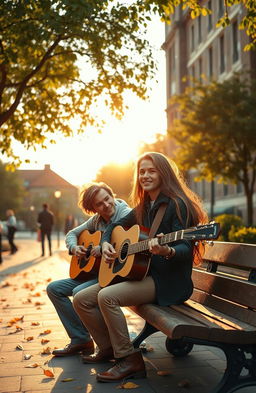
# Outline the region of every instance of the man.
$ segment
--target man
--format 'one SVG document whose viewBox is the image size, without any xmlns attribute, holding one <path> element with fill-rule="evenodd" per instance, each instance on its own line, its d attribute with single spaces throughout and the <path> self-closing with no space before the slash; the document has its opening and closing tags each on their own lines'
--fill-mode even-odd
<svg viewBox="0 0 256 393">
<path fill-rule="evenodd" d="M 39 227 L 41 231 L 41 238 L 42 252 L 42 256 L 44 256 L 45 252 L 45 245 L 44 247 L 45 241 L 45 236 L 47 237 L 48 241 L 49 250 L 49 254 L 52 255 L 51 240 L 51 235 L 52 229 L 54 222 L 54 217 L 53 213 L 49 210 L 47 202 L 42 205 L 43 209 L 40 213 L 39 213 L 37 222 Z"/>
<path fill-rule="evenodd" d="M 66 237 L 66 245 L 70 254 L 80 257 L 84 256 L 86 252 L 86 248 L 82 245 L 78 245 L 78 237 L 85 229 L 91 232 L 100 231 L 104 232 L 110 224 L 127 215 L 131 210 L 125 201 L 119 199 L 115 199 L 112 189 L 104 183 L 91 183 L 82 190 L 80 197 L 79 205 L 85 213 L 94 215 L 81 225 L 69 231 Z M 54 306 L 65 329 L 70 339 L 70 343 L 63 348 L 54 350 L 52 354 L 56 356 L 66 356 L 73 355 L 81 351 L 85 354 L 90 354 L 94 352 L 94 344 L 88 331 L 80 320 L 74 309 L 69 297 L 73 296 L 81 290 L 86 288 L 94 284 L 98 281 L 95 273 L 91 280 L 85 281 L 78 278 L 74 279 L 69 278 L 55 281 L 51 283 L 47 286 L 47 293 Z M 94 257 L 101 257 L 101 251 L 100 245 L 95 245 L 90 252 Z"/>
</svg>

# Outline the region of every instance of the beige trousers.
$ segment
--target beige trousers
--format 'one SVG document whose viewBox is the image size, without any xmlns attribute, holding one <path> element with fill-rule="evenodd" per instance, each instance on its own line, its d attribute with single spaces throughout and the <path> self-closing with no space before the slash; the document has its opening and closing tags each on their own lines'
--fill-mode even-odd
<svg viewBox="0 0 256 393">
<path fill-rule="evenodd" d="M 148 276 L 141 281 L 128 281 L 112 285 L 102 288 L 97 284 L 91 286 L 77 293 L 73 300 L 73 305 L 80 318 L 90 333 L 94 340 L 100 351 L 112 347 L 116 358 L 121 358 L 131 354 L 135 351 L 130 339 L 127 325 L 125 317 L 121 309 L 121 307 L 151 303 L 155 301 L 155 285 L 151 276 Z"/>
</svg>

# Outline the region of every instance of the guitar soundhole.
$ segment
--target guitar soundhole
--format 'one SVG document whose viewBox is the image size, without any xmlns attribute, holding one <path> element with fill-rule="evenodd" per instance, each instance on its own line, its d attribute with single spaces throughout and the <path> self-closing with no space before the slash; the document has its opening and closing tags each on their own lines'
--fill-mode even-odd
<svg viewBox="0 0 256 393">
<path fill-rule="evenodd" d="M 84 268 L 88 263 L 89 261 L 92 248 L 92 245 L 89 245 L 87 248 L 87 250 L 85 256 L 84 256 L 80 258 L 79 259 L 79 266 L 80 268 Z"/>
<path fill-rule="evenodd" d="M 114 263 L 113 264 L 113 273 L 117 273 L 118 272 L 123 268 L 125 261 L 126 260 L 128 251 L 129 243 L 125 242 L 127 243 L 123 243 L 123 244 L 120 251 L 120 257 L 115 259 Z"/>
</svg>

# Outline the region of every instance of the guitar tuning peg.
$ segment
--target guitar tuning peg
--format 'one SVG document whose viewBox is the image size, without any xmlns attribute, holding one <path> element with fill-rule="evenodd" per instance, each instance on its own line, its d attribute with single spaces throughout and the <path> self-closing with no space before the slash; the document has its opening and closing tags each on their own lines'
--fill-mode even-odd
<svg viewBox="0 0 256 393">
<path fill-rule="evenodd" d="M 211 223 L 209 224 L 214 224 L 216 222 L 213 220 L 209 222 Z"/>
<path fill-rule="evenodd" d="M 207 241 L 207 244 L 212 247 L 214 244 L 214 242 L 212 241 Z"/>
<path fill-rule="evenodd" d="M 195 242 L 195 246 L 198 246 L 199 242 Z"/>
</svg>

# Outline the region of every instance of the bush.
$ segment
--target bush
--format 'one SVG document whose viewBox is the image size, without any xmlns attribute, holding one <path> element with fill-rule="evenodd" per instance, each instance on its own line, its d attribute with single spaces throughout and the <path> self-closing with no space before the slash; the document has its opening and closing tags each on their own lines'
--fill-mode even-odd
<svg viewBox="0 0 256 393">
<path fill-rule="evenodd" d="M 232 226 L 232 227 L 229 233 L 229 237 L 230 241 L 234 242 L 243 243 L 256 244 L 256 228 L 250 227 L 244 227 L 237 229 L 236 228 Z"/>
<path fill-rule="evenodd" d="M 220 223 L 221 229 L 221 233 L 218 239 L 220 241 L 230 241 L 229 237 L 229 233 L 232 227 L 236 230 L 244 225 L 242 220 L 241 217 L 235 215 L 229 214 L 224 214 L 222 215 L 217 216 L 213 219 L 217 222 Z"/>
</svg>

